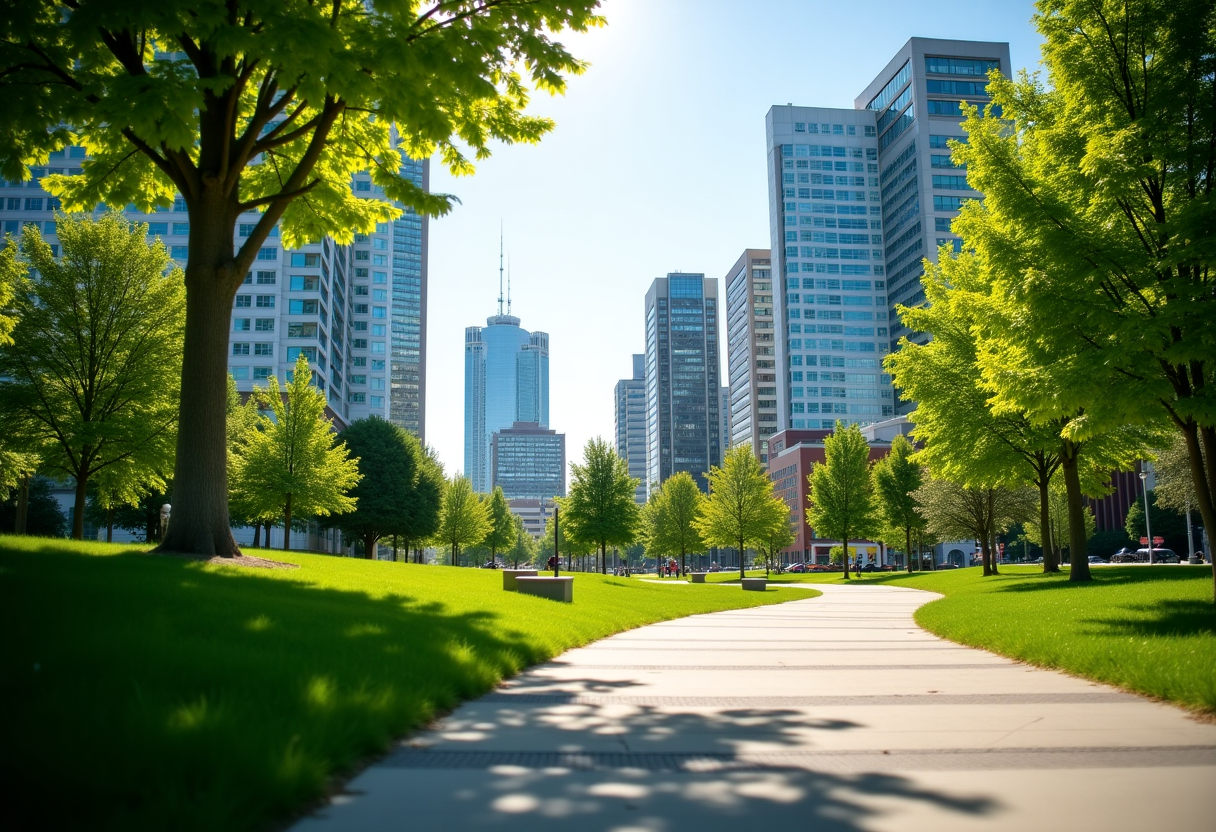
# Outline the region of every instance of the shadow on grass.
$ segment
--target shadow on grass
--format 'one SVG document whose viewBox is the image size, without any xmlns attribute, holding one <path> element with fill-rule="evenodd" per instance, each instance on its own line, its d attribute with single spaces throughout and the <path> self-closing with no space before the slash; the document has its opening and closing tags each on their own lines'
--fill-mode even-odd
<svg viewBox="0 0 1216 832">
<path fill-rule="evenodd" d="M 999 591 L 1018 592 L 1032 592 L 1058 590 L 1065 588 L 1074 589 L 1099 588 L 1122 584 L 1149 583 L 1180 583 L 1212 580 L 1209 568 L 1173 565 L 1147 566 L 1109 566 L 1091 567 L 1091 581 L 1070 582 L 1068 571 L 1057 573 L 1016 573 L 1002 574 L 986 580 L 1003 583 Z"/>
<path fill-rule="evenodd" d="M 546 655 L 545 649 L 490 612 L 454 612 L 441 603 L 422 603 L 406 594 L 381 596 L 308 584 L 296 570 L 270 575 L 235 569 L 209 570 L 192 561 L 134 553 L 98 557 L 65 551 L 64 544 L 50 542 L 29 550 L 0 548 L 0 622 L 7 644 L 0 658 L 0 783 L 0 826 L 10 829 L 257 829 L 323 795 L 331 776 L 386 748 L 391 740 Z"/>
<path fill-rule="evenodd" d="M 600 829 L 708 829 L 733 824 L 750 830 L 778 823 L 787 828 L 858 832 L 894 811 L 930 809 L 949 815 L 978 818 L 999 813 L 1004 807 L 996 794 L 969 794 L 944 788 L 927 788 L 891 770 L 891 758 L 876 757 L 875 770 L 810 770 L 794 758 L 818 750 L 814 732 L 862 730 L 864 722 L 818 718 L 795 708 L 738 707 L 681 709 L 648 700 L 637 682 L 553 677 L 531 672 L 510 682 L 500 691 L 463 707 L 433 730 L 380 762 L 373 777 L 352 781 L 348 795 L 297 825 L 295 832 L 351 828 L 354 817 L 408 818 L 419 828 L 465 829 L 501 825 L 539 830 Z"/>
<path fill-rule="evenodd" d="M 1141 637 L 1159 637 L 1216 636 L 1216 609 L 1211 602 L 1195 600 L 1161 599 L 1151 603 L 1120 606 L 1111 610 L 1109 617 L 1080 619 L 1079 623 L 1091 627 L 1085 632 L 1092 635 L 1127 635 Z"/>
</svg>

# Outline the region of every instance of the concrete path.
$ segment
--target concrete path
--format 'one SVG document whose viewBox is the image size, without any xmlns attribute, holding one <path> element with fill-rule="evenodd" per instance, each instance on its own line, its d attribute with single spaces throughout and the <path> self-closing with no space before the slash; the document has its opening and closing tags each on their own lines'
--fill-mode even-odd
<svg viewBox="0 0 1216 832">
<path fill-rule="evenodd" d="M 1044 671 L 936 638 L 913 624 L 912 612 L 937 595 L 899 587 L 828 587 L 822 597 L 754 609 L 708 614 L 640 628 L 564 654 L 457 711 L 358 776 L 332 804 L 293 827 L 300 832 L 407 830 L 561 830 L 631 832 L 786 830 L 929 830 L 1136 831 L 1216 830 L 1216 726 L 1197 723 L 1179 710 L 1055 672 Z"/>
</svg>

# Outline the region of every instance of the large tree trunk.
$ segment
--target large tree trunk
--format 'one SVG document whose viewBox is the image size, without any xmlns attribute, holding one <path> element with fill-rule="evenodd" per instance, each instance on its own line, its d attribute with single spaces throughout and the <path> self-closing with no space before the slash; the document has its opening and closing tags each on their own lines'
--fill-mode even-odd
<svg viewBox="0 0 1216 832">
<path fill-rule="evenodd" d="M 73 519 L 71 538 L 77 540 L 82 540 L 84 527 L 84 513 L 86 502 L 87 474 L 81 473 L 76 478 Z M 82 465 L 82 470 L 87 470 L 86 466 Z M 85 459 L 84 454 L 81 461 Z"/>
<path fill-rule="evenodd" d="M 368 533 L 364 535 L 365 554 L 366 559 L 376 560 L 378 536 L 373 533 Z"/>
<path fill-rule="evenodd" d="M 287 493 L 284 507 L 284 534 L 283 551 L 290 551 L 290 543 L 292 516 L 292 495 Z"/>
<path fill-rule="evenodd" d="M 905 549 L 906 569 L 910 574 L 912 571 L 911 546 L 911 526 L 905 526 Z"/>
<path fill-rule="evenodd" d="M 1089 581 L 1091 577 L 1087 551 L 1084 517 L 1084 499 L 1081 491 L 1078 466 L 1080 446 L 1069 440 L 1063 440 L 1061 457 L 1067 495 L 1067 506 L 1069 529 L 1070 567 L 1070 582 Z"/>
<path fill-rule="evenodd" d="M 1049 485 L 1049 480 L 1044 471 L 1040 470 L 1036 483 L 1039 491 L 1039 505 L 1041 540 L 1043 551 L 1043 573 L 1059 572 L 1059 564 L 1051 544 L 1051 529 Z"/>
<path fill-rule="evenodd" d="M 260 543 L 262 524 L 260 520 L 255 522 L 255 535 L 252 544 L 252 548 L 260 548 Z"/>
<path fill-rule="evenodd" d="M 1188 451 L 1188 460 L 1200 515 L 1210 540 L 1216 535 L 1216 429 L 1208 427 L 1196 428 L 1191 421 L 1183 431 Z M 1212 565 L 1214 600 L 1216 602 L 1216 553 L 1210 550 L 1207 554 Z"/>
<path fill-rule="evenodd" d="M 182 366 L 177 449 L 174 478 L 173 516 L 168 535 L 157 551 L 228 557 L 240 555 L 231 531 L 228 509 L 226 411 L 227 391 L 227 359 L 232 303 L 241 279 L 233 261 L 234 210 L 218 186 L 209 183 L 190 207 L 189 261 L 185 272 L 186 294 L 186 322 Z"/>
<path fill-rule="evenodd" d="M 111 507 L 107 509 L 107 527 L 106 540 L 108 543 L 113 542 L 113 533 L 115 509 Z"/>
</svg>

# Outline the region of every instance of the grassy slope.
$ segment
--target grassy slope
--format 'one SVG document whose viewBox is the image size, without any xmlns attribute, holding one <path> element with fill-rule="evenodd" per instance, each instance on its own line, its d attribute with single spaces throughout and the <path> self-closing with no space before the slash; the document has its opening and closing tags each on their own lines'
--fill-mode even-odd
<svg viewBox="0 0 1216 832">
<path fill-rule="evenodd" d="M 487 691 L 505 677 L 571 647 L 646 623 L 714 610 L 753 606 L 807 596 L 800 590 L 747 594 L 717 587 L 661 586 L 592 575 L 577 575 L 573 606 L 502 592 L 499 572 L 418 566 L 282 553 L 269 555 L 301 565 L 297 570 L 241 569 L 146 555 L 131 547 L 0 537 L 0 627 L 5 635 L 0 667 L 0 825 L 6 828 L 171 829 L 253 829 L 285 816 L 323 794 L 330 779 L 456 703 Z"/>
<path fill-rule="evenodd" d="M 916 622 L 939 636 L 1045 667 L 1055 668 L 1171 701 L 1216 715 L 1216 607 L 1213 603 L 1210 566 L 1166 565 L 1162 566 L 1104 566 L 1092 568 L 1093 582 L 1070 584 L 1065 573 L 1046 576 L 1035 566 L 1002 566 L 1002 575 L 983 578 L 979 567 L 926 573 L 869 573 L 852 584 L 888 583 L 939 592 L 947 597 L 919 608 Z M 843 583 L 839 573 L 771 576 L 775 582 Z"/>
</svg>

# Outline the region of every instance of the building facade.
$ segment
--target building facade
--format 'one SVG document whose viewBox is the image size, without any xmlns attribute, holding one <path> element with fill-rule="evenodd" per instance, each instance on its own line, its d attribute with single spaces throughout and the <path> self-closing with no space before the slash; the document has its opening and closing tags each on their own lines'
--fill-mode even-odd
<svg viewBox="0 0 1216 832">
<path fill-rule="evenodd" d="M 774 296 L 778 372 L 777 399 L 779 429 L 828 429 L 836 422 L 866 424 L 894 416 L 896 395 L 880 363 L 907 332 L 896 319 L 895 306 L 923 302 L 921 258 L 936 259 L 939 244 L 959 247 L 949 224 L 965 200 L 981 196 L 967 186 L 965 171 L 954 167 L 947 142 L 962 137 L 960 100 L 984 104 L 985 73 L 994 68 L 1009 75 L 1008 44 L 949 41 L 912 38 L 855 102 L 855 110 L 776 106 L 767 115 L 770 227 L 775 272 L 781 283 Z"/>
<path fill-rule="evenodd" d="M 351 245 L 338 245 L 331 236 L 293 250 L 283 246 L 277 226 L 260 249 L 233 302 L 227 364 L 240 392 L 247 393 L 274 375 L 281 384 L 290 379 L 298 356 L 308 358 L 316 387 L 326 393 L 329 414 L 338 430 L 358 419 L 377 414 L 424 438 L 427 221 L 406 207 L 398 221 L 378 224 L 372 233 L 356 234 Z M 73 146 L 52 154 L 47 165 L 35 168 L 30 182 L 0 181 L 4 233 L 14 235 L 33 224 L 58 252 L 54 215 L 60 204 L 37 184 L 43 175 L 78 172 L 87 155 L 84 148 Z M 184 199 L 178 196 L 173 205 L 145 214 L 130 206 L 122 213 L 130 222 L 147 224 L 149 241 L 160 240 L 178 266 L 185 267 L 189 256 L 190 223 Z M 404 173 L 422 188 L 429 186 L 429 162 L 404 159 Z M 239 248 L 262 216 L 255 211 L 239 216 L 233 245 Z M 385 199 L 382 188 L 373 184 L 365 173 L 353 179 L 355 195 L 370 199 Z"/>
<path fill-rule="evenodd" d="M 526 498 L 544 500 L 565 496 L 565 435 L 546 428 L 535 422 L 516 422 L 510 427 L 492 433 L 491 452 L 491 474 L 490 489 L 501 487 L 507 499 Z"/>
<path fill-rule="evenodd" d="M 492 490 L 492 440 L 494 432 L 509 429 L 516 422 L 532 422 L 546 429 L 549 423 L 549 345 L 547 333 L 522 330 L 519 317 L 501 313 L 500 301 L 500 314 L 489 317 L 485 327 L 467 327 L 465 337 L 465 475 L 469 477 L 475 490 L 482 493 Z"/>
<path fill-rule="evenodd" d="M 707 487 L 706 471 L 721 464 L 720 373 L 719 368 L 717 282 L 700 274 L 674 273 L 655 279 L 645 298 L 646 346 L 647 495 L 675 472 L 687 471 L 704 491 Z"/>
<path fill-rule="evenodd" d="M 770 251 L 761 249 L 746 249 L 727 273 L 724 283 L 726 292 L 729 429 L 724 441 L 727 448 L 748 443 L 761 463 L 767 462 L 768 439 L 778 428 L 776 351 L 777 337 L 774 328 L 773 286 Z"/>
<path fill-rule="evenodd" d="M 632 377 L 618 381 L 614 393 L 614 430 L 617 455 L 626 461 L 630 477 L 638 478 L 639 484 L 635 490 L 635 501 L 640 505 L 645 504 L 647 497 L 646 390 L 645 365 L 646 358 L 645 354 L 634 354 L 632 358 L 633 370 Z"/>
</svg>

